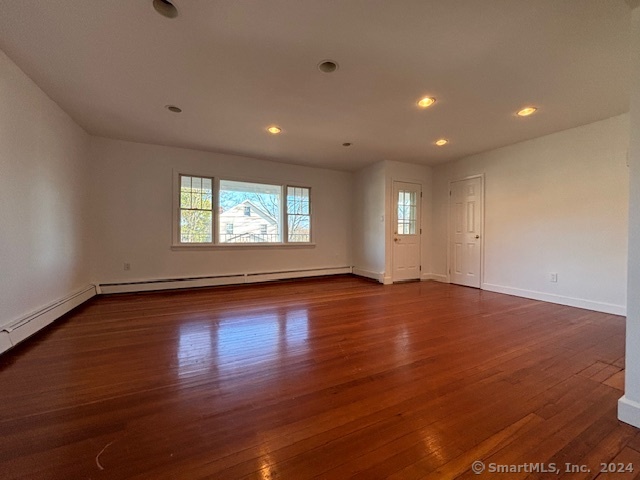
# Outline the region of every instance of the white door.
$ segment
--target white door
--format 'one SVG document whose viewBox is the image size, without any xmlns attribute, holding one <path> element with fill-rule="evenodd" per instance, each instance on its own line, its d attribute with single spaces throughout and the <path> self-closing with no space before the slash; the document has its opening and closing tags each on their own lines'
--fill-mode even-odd
<svg viewBox="0 0 640 480">
<path fill-rule="evenodd" d="M 393 247 L 393 261 L 392 277 L 394 282 L 420 279 L 421 269 L 420 265 L 421 255 L 420 248 L 421 228 L 420 221 L 421 185 L 402 182 L 393 182 L 393 196 L 395 204 Z"/>
<path fill-rule="evenodd" d="M 451 229 L 449 237 L 450 241 L 450 255 L 449 266 L 451 283 L 478 288 L 481 286 L 481 253 L 483 208 L 483 192 L 482 177 L 475 177 L 469 179 L 452 182 L 450 192 L 450 215 L 449 224 Z"/>
</svg>

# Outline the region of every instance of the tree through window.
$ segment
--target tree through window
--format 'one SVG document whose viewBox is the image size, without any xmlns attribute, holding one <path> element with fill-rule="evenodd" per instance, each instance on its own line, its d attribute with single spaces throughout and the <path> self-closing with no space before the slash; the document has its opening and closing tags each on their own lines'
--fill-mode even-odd
<svg viewBox="0 0 640 480">
<path fill-rule="evenodd" d="M 179 189 L 179 204 L 175 221 L 178 227 L 174 241 L 183 244 L 227 244 L 250 243 L 276 244 L 299 243 L 311 243 L 311 209 L 310 188 L 304 187 L 225 180 L 214 181 L 212 177 L 205 177 L 179 174 L 177 185 Z"/>
<path fill-rule="evenodd" d="M 310 199 L 310 188 L 296 187 L 289 186 L 287 189 L 287 212 L 288 242 L 311 242 L 311 222 Z"/>
<path fill-rule="evenodd" d="M 180 175 L 180 242 L 185 243 L 211 243 L 213 235 L 213 205 L 212 201 L 213 197 L 213 182 L 212 178 L 188 176 Z"/>
</svg>

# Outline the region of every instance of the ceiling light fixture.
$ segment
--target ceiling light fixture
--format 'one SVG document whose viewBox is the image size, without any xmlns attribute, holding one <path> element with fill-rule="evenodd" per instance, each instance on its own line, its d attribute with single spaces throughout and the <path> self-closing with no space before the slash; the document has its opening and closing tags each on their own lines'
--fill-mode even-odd
<svg viewBox="0 0 640 480">
<path fill-rule="evenodd" d="M 326 73 L 332 73 L 336 71 L 339 67 L 339 66 L 336 61 L 328 60 L 324 60 L 319 63 L 318 64 L 318 68 L 321 72 Z"/>
<path fill-rule="evenodd" d="M 424 97 L 417 102 L 418 106 L 422 108 L 426 108 L 434 104 L 436 100 L 432 97 Z"/>
<path fill-rule="evenodd" d="M 438 139 L 435 143 L 435 145 L 439 146 L 443 146 L 449 143 L 450 142 L 446 139 L 442 138 L 440 139 Z"/>
<path fill-rule="evenodd" d="M 517 115 L 523 117 L 525 117 L 531 115 L 537 111 L 537 108 L 535 107 L 525 107 L 517 112 Z"/>
<path fill-rule="evenodd" d="M 271 134 L 276 135 L 280 133 L 281 133 L 282 129 L 279 127 L 275 126 L 271 126 L 267 128 L 267 131 Z"/>
<path fill-rule="evenodd" d="M 174 105 L 165 105 L 165 108 L 170 111 L 174 113 L 181 113 L 182 111 L 182 109 Z"/>
<path fill-rule="evenodd" d="M 153 0 L 153 6 L 156 11 L 161 15 L 167 18 L 176 18 L 178 15 L 178 10 L 170 1 L 166 0 Z"/>
</svg>

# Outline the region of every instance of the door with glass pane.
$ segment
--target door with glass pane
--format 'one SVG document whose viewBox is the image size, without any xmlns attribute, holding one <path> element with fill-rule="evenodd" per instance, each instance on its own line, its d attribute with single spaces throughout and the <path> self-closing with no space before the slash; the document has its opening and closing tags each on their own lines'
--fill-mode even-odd
<svg viewBox="0 0 640 480">
<path fill-rule="evenodd" d="M 420 223 L 421 185 L 403 182 L 393 182 L 393 195 L 395 206 L 393 241 L 392 276 L 394 282 L 420 279 L 420 249 L 421 227 Z"/>
</svg>

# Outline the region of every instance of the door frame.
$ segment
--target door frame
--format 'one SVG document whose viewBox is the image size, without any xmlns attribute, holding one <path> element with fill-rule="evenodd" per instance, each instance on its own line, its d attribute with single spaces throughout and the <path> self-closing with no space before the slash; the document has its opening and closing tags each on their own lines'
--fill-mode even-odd
<svg viewBox="0 0 640 480">
<path fill-rule="evenodd" d="M 423 218 L 424 214 L 423 195 L 425 187 L 421 180 L 395 177 L 390 179 L 390 196 L 389 209 L 387 212 L 387 218 L 391 220 L 388 223 L 387 236 L 388 240 L 389 250 L 386 250 L 389 260 L 387 264 L 389 268 L 388 280 L 383 283 L 393 284 L 394 261 L 393 238 L 397 220 L 397 200 L 394 196 L 394 186 L 396 182 L 413 184 L 420 187 L 420 196 L 419 201 L 420 205 L 419 232 L 419 263 L 422 267 L 422 260 L 424 256 L 423 251 Z M 425 272 L 420 269 L 419 281 L 423 281 L 423 276 Z"/>
<path fill-rule="evenodd" d="M 448 198 L 447 207 L 447 271 L 446 273 L 447 283 L 451 283 L 451 229 L 452 221 L 451 217 L 452 189 L 452 184 L 456 182 L 470 180 L 479 178 L 481 181 L 481 190 L 480 188 L 482 214 L 480 218 L 482 234 L 480 240 L 480 289 L 483 290 L 484 283 L 485 261 L 485 188 L 485 172 L 479 174 L 471 175 L 453 180 L 449 180 L 448 185 L 449 194 Z"/>
</svg>

